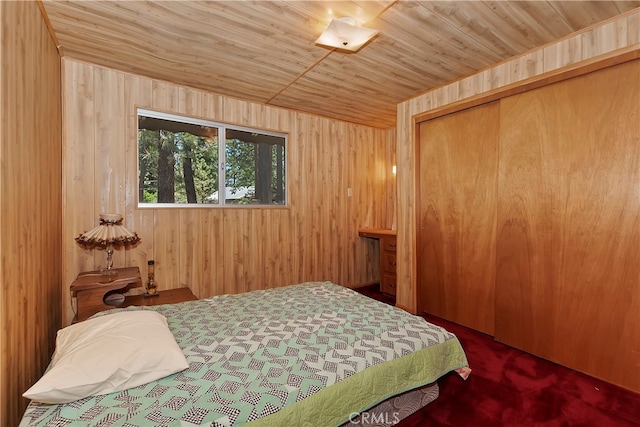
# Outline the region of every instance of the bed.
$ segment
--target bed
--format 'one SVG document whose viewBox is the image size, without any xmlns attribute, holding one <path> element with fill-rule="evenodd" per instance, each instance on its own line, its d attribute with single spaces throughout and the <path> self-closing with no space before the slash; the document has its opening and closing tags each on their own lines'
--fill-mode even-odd
<svg viewBox="0 0 640 427">
<path fill-rule="evenodd" d="M 320 426 L 363 425 L 372 420 L 376 424 L 393 424 L 438 397 L 437 379 L 454 370 L 464 379 L 470 372 L 465 354 L 455 335 L 418 317 L 330 282 L 311 282 L 236 295 L 225 295 L 194 301 L 149 307 L 132 307 L 99 313 L 94 318 L 132 311 L 152 310 L 164 316 L 169 329 L 188 364 L 186 369 L 147 383 L 120 391 L 88 397 L 62 404 L 47 404 L 31 401 L 21 421 L 21 426 L 75 426 L 79 425 L 114 426 L 238 426 Z M 118 349 L 110 348 L 103 351 L 115 353 Z"/>
</svg>

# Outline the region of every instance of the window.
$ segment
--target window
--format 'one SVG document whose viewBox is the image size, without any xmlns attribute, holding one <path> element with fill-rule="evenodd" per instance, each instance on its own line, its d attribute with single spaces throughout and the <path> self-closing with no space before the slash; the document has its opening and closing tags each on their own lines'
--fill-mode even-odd
<svg viewBox="0 0 640 427">
<path fill-rule="evenodd" d="M 188 206 L 286 205 L 286 160 L 285 156 L 286 136 L 282 134 L 234 126 L 139 109 L 138 114 L 138 203 L 139 207 Z"/>
</svg>

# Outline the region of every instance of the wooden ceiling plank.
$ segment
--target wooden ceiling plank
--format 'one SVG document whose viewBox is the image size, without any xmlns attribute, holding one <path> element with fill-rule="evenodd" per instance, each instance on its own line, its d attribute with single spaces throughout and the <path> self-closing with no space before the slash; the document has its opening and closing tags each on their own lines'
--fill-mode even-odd
<svg viewBox="0 0 640 427">
<path fill-rule="evenodd" d="M 41 1 L 63 55 L 74 59 L 224 95 L 374 126 L 394 126 L 396 105 L 429 89 L 474 73 L 500 61 L 640 6 L 640 1 L 416 1 L 412 0 L 338 1 L 172 1 Z M 350 15 L 381 31 L 377 37 L 356 54 L 332 53 L 314 43 L 331 19 Z"/>
</svg>

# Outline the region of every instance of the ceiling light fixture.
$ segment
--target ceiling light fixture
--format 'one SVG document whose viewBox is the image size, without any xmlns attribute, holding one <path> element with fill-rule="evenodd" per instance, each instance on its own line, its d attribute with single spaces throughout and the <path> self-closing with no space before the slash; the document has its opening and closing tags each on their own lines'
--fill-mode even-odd
<svg viewBox="0 0 640 427">
<path fill-rule="evenodd" d="M 372 29 L 364 28 L 356 24 L 356 19 L 349 17 L 343 17 L 341 18 L 332 20 L 327 28 L 316 41 L 317 44 L 327 47 L 331 47 L 340 50 L 351 52 L 356 52 L 373 38 L 380 31 Z"/>
</svg>

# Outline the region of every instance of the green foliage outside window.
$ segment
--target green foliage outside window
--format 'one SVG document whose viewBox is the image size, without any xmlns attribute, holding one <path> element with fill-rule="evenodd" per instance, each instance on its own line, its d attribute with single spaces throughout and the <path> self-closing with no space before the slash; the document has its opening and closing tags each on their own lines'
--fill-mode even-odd
<svg viewBox="0 0 640 427">
<path fill-rule="evenodd" d="M 232 205 L 258 204 L 263 205 L 283 205 L 285 201 L 285 137 L 281 135 L 272 135 L 253 130 L 235 129 L 213 123 L 195 123 L 176 121 L 177 116 L 148 112 L 152 114 L 139 114 L 138 147 L 139 191 L 139 204 L 166 204 L 183 205 L 187 204 Z M 219 197 L 220 179 L 224 180 L 224 196 Z M 224 149 L 224 156 L 220 156 L 220 149 Z M 226 135 L 221 143 L 220 135 Z M 219 167 L 223 161 L 224 167 Z"/>
</svg>

